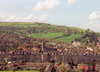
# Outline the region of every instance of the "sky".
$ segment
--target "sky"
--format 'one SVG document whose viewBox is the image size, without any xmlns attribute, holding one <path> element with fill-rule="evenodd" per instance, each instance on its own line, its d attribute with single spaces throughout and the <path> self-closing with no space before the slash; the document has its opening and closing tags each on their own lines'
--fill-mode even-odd
<svg viewBox="0 0 100 72">
<path fill-rule="evenodd" d="M 100 0 L 0 0 L 0 22 L 39 22 L 48 23 L 54 25 L 60 25 L 76 27 L 84 29 L 88 29 L 88 28 L 93 31 L 98 32 L 100 32 Z"/>
</svg>

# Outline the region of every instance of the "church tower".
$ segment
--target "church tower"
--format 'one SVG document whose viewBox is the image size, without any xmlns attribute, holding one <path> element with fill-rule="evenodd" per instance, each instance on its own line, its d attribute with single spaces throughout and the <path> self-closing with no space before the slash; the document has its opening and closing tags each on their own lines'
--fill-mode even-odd
<svg viewBox="0 0 100 72">
<path fill-rule="evenodd" d="M 42 49 L 41 50 L 43 51 L 45 47 L 45 42 L 42 42 Z"/>
</svg>

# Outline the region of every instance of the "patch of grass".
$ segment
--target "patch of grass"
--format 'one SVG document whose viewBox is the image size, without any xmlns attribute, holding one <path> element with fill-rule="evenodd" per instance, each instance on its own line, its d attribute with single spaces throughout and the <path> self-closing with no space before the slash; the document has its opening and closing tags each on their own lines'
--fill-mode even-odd
<svg viewBox="0 0 100 72">
<path fill-rule="evenodd" d="M 1 22 L 0 21 L 0 26 L 7 26 L 12 24 L 14 23 L 10 23 L 6 22 L 8 23 L 4 22 L 5 23 Z"/>
<path fill-rule="evenodd" d="M 38 27 L 39 25 L 35 23 L 18 23 L 11 25 L 16 27 L 18 26 L 21 27 L 29 27 L 27 26 L 34 27 Z"/>
<path fill-rule="evenodd" d="M 55 28 L 58 29 L 66 30 L 68 29 L 64 27 L 62 28 Z"/>
<path fill-rule="evenodd" d="M 27 23 L 21 22 L 17 23 L 13 22 L 6 22 L 8 23 L 4 22 L 6 23 L 1 22 L 0 25 L 1 26 L 8 26 L 19 27 L 17 26 L 22 27 L 29 27 L 27 26 L 34 27 L 32 26 L 36 27 L 41 26 L 35 23 L 29 23 L 25 22 Z"/>
<path fill-rule="evenodd" d="M 55 40 L 55 41 L 59 41 L 68 43 L 75 40 L 75 38 L 83 36 L 80 34 L 73 34 L 69 36 L 64 36 L 60 38 L 56 39 Z"/>
<path fill-rule="evenodd" d="M 56 37 L 62 36 L 64 34 L 60 32 L 58 33 L 41 33 L 37 34 L 27 35 L 33 38 L 43 38 L 41 39 L 45 38 L 49 38 L 52 39 Z"/>
<path fill-rule="evenodd" d="M 57 27 L 57 25 L 50 25 L 43 23 L 45 24 L 38 25 L 38 24 L 34 22 L 35 23 L 27 22 L 29 23 L 25 22 L 0 22 L 0 26 L 6 26 L 19 27 L 29 27 L 27 26 L 34 27 Z"/>
</svg>

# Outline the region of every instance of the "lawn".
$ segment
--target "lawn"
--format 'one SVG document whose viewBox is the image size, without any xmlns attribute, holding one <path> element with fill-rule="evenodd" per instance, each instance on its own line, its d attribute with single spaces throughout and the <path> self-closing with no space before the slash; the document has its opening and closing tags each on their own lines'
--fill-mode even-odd
<svg viewBox="0 0 100 72">
<path fill-rule="evenodd" d="M 64 36 L 60 38 L 56 39 L 56 41 L 59 41 L 68 43 L 75 40 L 75 38 L 83 36 L 80 34 L 73 34 L 69 36 Z"/>
<path fill-rule="evenodd" d="M 16 72 L 39 72 L 37 71 L 13 71 Z M 12 71 L 0 71 L 1 72 L 14 72 Z"/>
</svg>

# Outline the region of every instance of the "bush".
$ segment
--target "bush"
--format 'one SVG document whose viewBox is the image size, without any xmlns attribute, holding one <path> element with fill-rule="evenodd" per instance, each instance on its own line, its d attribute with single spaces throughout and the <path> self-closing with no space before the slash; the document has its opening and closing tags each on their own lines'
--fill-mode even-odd
<svg viewBox="0 0 100 72">
<path fill-rule="evenodd" d="M 64 72 L 73 72 L 71 70 L 67 70 Z"/>
</svg>

